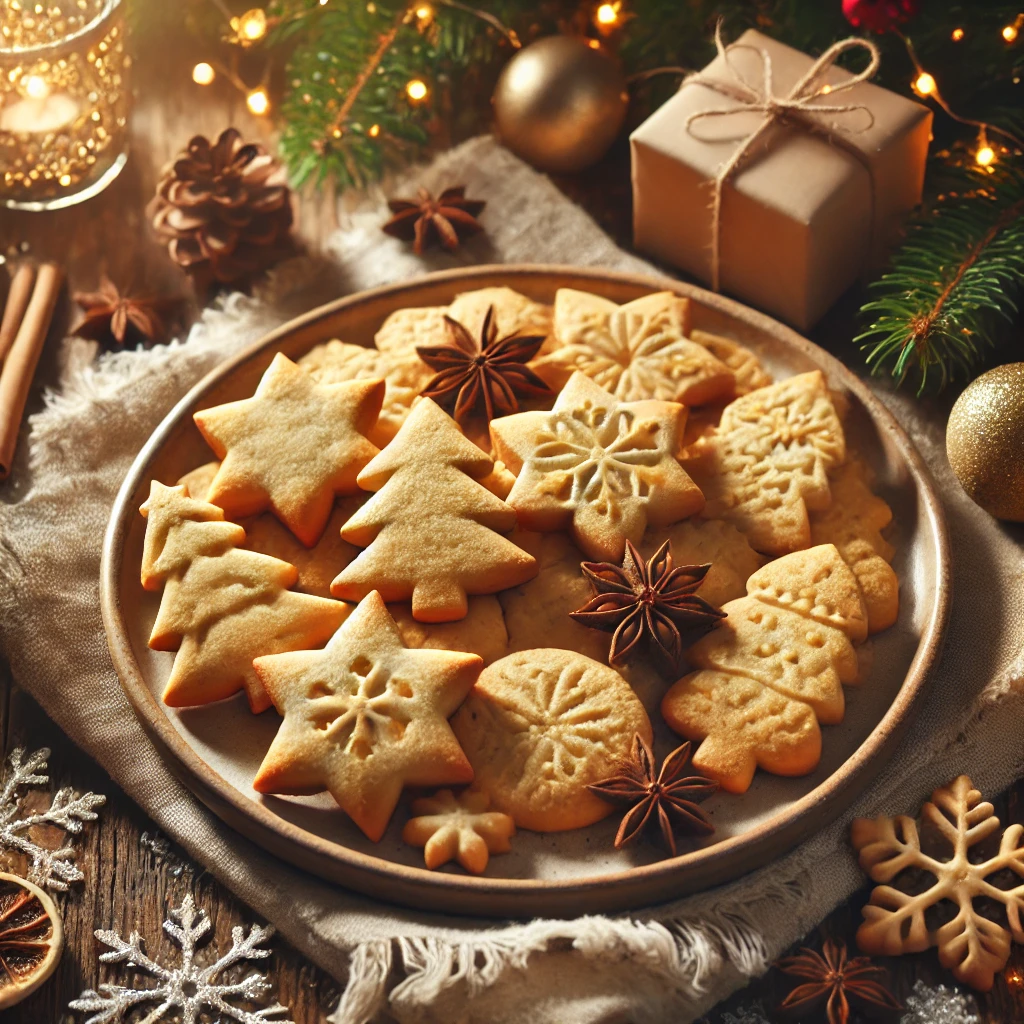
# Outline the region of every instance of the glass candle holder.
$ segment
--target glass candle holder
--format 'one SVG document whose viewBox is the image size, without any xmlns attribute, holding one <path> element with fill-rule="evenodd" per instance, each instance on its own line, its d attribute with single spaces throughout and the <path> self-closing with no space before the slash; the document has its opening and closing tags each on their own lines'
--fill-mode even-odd
<svg viewBox="0 0 1024 1024">
<path fill-rule="evenodd" d="M 120 0 L 0 0 L 0 204 L 11 208 L 33 210 L 54 209 L 78 203 L 101 191 L 117 176 L 127 159 L 127 125 L 130 102 L 129 73 L 131 59 L 126 48 L 124 12 Z"/>
</svg>

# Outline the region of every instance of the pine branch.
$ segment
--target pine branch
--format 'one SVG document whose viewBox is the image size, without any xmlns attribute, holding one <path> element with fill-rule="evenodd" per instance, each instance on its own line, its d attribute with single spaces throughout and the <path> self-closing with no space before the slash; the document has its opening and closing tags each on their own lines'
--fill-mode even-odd
<svg viewBox="0 0 1024 1024">
<path fill-rule="evenodd" d="M 861 313 L 875 315 L 870 326 L 853 340 L 867 353 L 866 360 L 875 375 L 889 371 L 900 385 L 911 375 L 917 378 L 919 395 L 938 377 L 939 390 L 952 380 L 972 376 L 985 351 L 995 345 L 1001 327 L 1013 322 L 1024 285 L 1024 172 L 1018 165 L 991 173 L 970 169 L 961 172 L 961 187 L 943 193 L 930 210 L 911 223 L 905 242 L 892 258 L 889 270 L 869 288 L 876 297 L 862 306 Z"/>
</svg>

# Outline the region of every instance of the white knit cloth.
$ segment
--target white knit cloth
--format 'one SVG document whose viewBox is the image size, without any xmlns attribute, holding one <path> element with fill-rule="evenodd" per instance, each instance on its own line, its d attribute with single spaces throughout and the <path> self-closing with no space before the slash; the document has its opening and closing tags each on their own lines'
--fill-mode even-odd
<svg viewBox="0 0 1024 1024">
<path fill-rule="evenodd" d="M 871 789 L 850 813 L 784 858 L 727 887 L 630 915 L 508 925 L 416 913 L 373 902 L 302 873 L 264 853 L 213 818 L 172 776 L 134 718 L 111 666 L 99 613 L 98 584 L 101 540 L 116 490 L 143 442 L 179 397 L 218 362 L 293 313 L 339 293 L 337 272 L 315 275 L 308 261 L 283 268 L 262 300 L 233 295 L 205 313 L 185 342 L 147 351 L 116 353 L 86 365 L 80 343 L 68 343 L 69 367 L 61 389 L 31 421 L 11 481 L 0 490 L 0 644 L 17 680 L 165 831 L 299 948 L 347 985 L 332 1021 L 353 1024 L 390 1016 L 401 1021 L 561 1024 L 688 1022 L 767 967 L 780 951 L 804 934 L 863 882 L 846 839 L 851 815 L 914 811 L 930 790 L 964 771 L 990 796 L 1019 776 L 1024 755 L 1022 530 L 994 523 L 964 497 L 946 464 L 941 424 L 926 421 L 914 400 L 882 395 L 912 435 L 932 469 L 945 502 L 955 555 L 954 601 L 945 653 L 914 729 Z M 365 197 L 330 245 L 346 290 L 355 290 L 449 266 L 494 261 L 560 262 L 632 270 L 651 269 L 619 248 L 551 184 L 485 137 L 445 155 L 414 179 L 432 189 L 458 181 L 487 200 L 486 233 L 453 254 L 422 260 L 378 230 L 385 212 L 381 194 Z"/>
</svg>

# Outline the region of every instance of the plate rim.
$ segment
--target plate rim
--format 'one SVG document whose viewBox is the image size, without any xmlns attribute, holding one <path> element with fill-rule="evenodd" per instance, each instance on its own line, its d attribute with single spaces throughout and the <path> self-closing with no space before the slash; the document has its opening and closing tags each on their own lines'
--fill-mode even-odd
<svg viewBox="0 0 1024 1024">
<path fill-rule="evenodd" d="M 326 879 L 379 898 L 417 908 L 488 917 L 573 916 L 578 913 L 635 909 L 710 888 L 778 858 L 789 840 L 804 841 L 799 826 L 814 811 L 827 815 L 823 824 L 835 820 L 874 779 L 911 722 L 940 653 L 951 604 L 951 553 L 944 513 L 930 473 L 912 441 L 891 412 L 852 371 L 830 353 L 783 324 L 732 299 L 668 277 L 562 264 L 489 264 L 435 272 L 343 296 L 284 323 L 231 356 L 202 377 L 167 413 L 136 456 L 115 498 L 104 537 L 100 575 L 101 612 L 111 657 L 122 687 L 142 725 L 176 776 L 222 821 L 264 849 Z M 835 771 L 802 797 L 746 832 L 672 858 L 613 872 L 565 880 L 504 878 L 433 872 L 360 852 L 306 830 L 245 795 L 208 765 L 176 730 L 147 685 L 132 649 L 118 594 L 125 540 L 137 510 L 131 499 L 147 475 L 147 467 L 191 404 L 248 360 L 300 330 L 350 308 L 432 285 L 498 278 L 512 287 L 518 279 L 562 276 L 674 292 L 773 336 L 807 357 L 859 398 L 876 428 L 887 433 L 910 472 L 923 516 L 935 540 L 937 588 L 907 673 L 889 708 L 851 755 Z M 725 868 L 768 848 L 770 858 L 757 857 L 737 871 Z M 705 881 L 689 886 L 685 879 L 695 874 Z"/>
</svg>

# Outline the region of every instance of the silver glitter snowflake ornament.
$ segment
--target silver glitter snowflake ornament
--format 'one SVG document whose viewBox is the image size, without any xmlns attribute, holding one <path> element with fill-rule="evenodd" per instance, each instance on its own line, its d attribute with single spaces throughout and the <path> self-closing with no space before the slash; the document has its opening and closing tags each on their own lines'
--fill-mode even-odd
<svg viewBox="0 0 1024 1024">
<path fill-rule="evenodd" d="M 70 1009 L 94 1013 L 84 1024 L 115 1024 L 128 1021 L 126 1015 L 135 1007 L 148 1002 L 157 1004 L 138 1024 L 176 1020 L 183 1024 L 196 1024 L 211 1017 L 202 1015 L 217 1012 L 220 1024 L 233 1021 L 243 1024 L 295 1024 L 286 1017 L 289 1009 L 277 1003 L 257 1010 L 248 1010 L 236 1004 L 241 1002 L 250 1004 L 261 1001 L 273 987 L 264 974 L 252 973 L 236 983 L 216 980 L 225 970 L 243 961 L 268 958 L 271 951 L 263 945 L 273 936 L 273 927 L 253 925 L 246 936 L 242 926 L 232 929 L 232 947 L 211 966 L 201 967 L 194 962 L 196 949 L 212 928 L 205 911 L 197 910 L 191 895 L 186 895 L 181 906 L 171 910 L 163 928 L 181 950 L 181 964 L 176 968 L 168 968 L 149 958 L 144 951 L 142 937 L 134 930 L 126 941 L 113 931 L 97 930 L 94 935 L 112 950 L 99 956 L 103 963 L 121 963 L 150 975 L 158 982 L 153 988 L 132 989 L 118 985 L 100 985 L 99 992 L 89 989 L 69 1004 Z"/>
<path fill-rule="evenodd" d="M 43 847 L 31 840 L 28 833 L 31 828 L 42 825 L 54 826 L 73 836 L 82 832 L 84 822 L 95 821 L 98 816 L 94 809 L 105 803 L 106 797 L 92 793 L 78 794 L 70 787 L 61 788 L 54 795 L 49 808 L 39 813 L 28 813 L 21 808 L 22 789 L 28 786 L 48 784 L 50 778 L 45 773 L 51 750 L 42 748 L 27 756 L 22 748 L 17 748 L 9 756 L 6 776 L 0 791 L 0 850 L 17 851 L 29 858 L 28 879 L 42 887 L 65 892 L 70 884 L 84 879 L 82 871 L 73 863 L 76 852 L 70 841 L 56 850 Z"/>
</svg>

